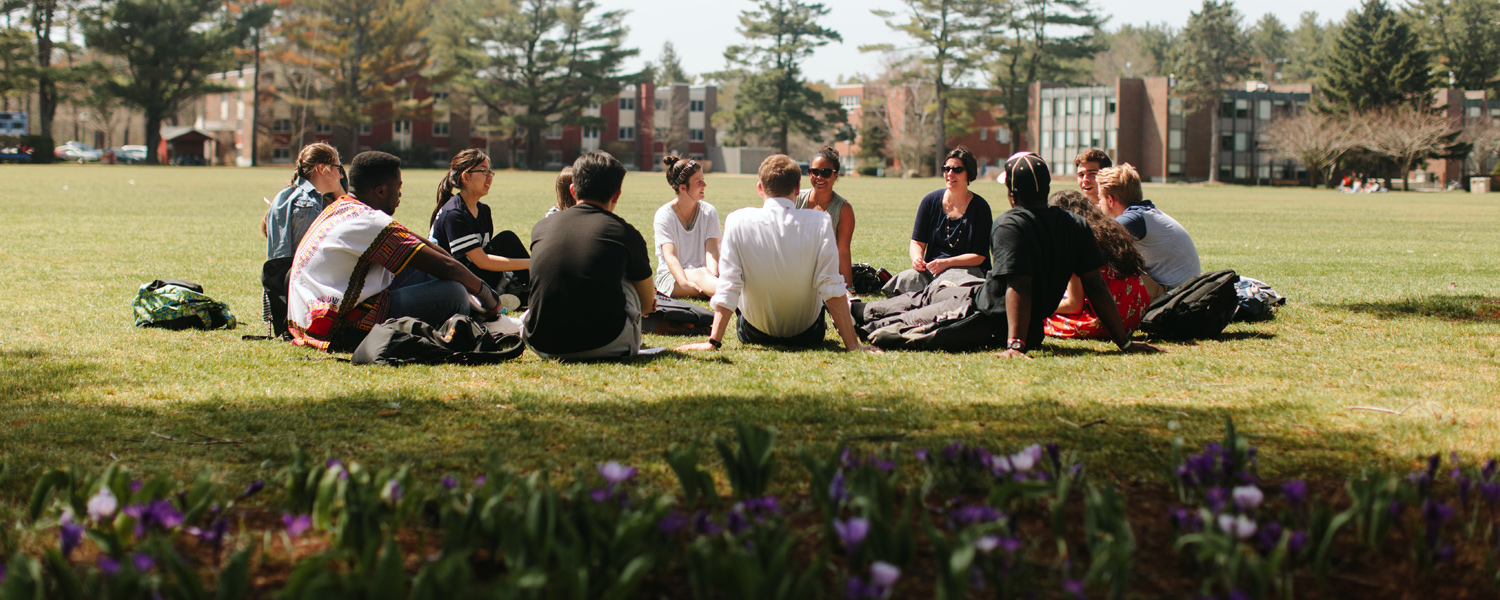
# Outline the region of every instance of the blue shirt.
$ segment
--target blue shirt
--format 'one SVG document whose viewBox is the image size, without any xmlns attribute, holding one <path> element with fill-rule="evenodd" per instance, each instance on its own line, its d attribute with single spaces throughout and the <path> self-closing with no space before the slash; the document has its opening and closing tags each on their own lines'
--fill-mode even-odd
<svg viewBox="0 0 1500 600">
<path fill-rule="evenodd" d="M 1159 284 L 1168 288 L 1175 287 L 1200 274 L 1201 268 L 1199 257 L 1194 242 L 1182 226 L 1173 218 L 1157 209 L 1151 201 L 1145 200 L 1138 204 L 1130 206 L 1116 219 L 1136 239 L 1136 246 L 1142 256 L 1146 273 Z"/>
<path fill-rule="evenodd" d="M 294 256 L 298 245 L 311 224 L 321 213 L 327 204 L 311 182 L 300 178 L 297 182 L 280 192 L 273 201 L 266 217 L 267 249 L 267 260 Z"/>
</svg>

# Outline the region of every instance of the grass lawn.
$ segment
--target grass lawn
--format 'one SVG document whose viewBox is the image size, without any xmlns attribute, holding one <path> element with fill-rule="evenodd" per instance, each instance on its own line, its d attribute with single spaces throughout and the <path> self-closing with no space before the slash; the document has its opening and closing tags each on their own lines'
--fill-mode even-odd
<svg viewBox="0 0 1500 600">
<path fill-rule="evenodd" d="M 660 454 L 670 444 L 728 432 L 733 421 L 749 421 L 779 429 L 782 453 L 851 441 L 871 447 L 893 440 L 908 449 L 960 440 L 1009 449 L 1039 441 L 1056 441 L 1079 451 L 1095 473 L 1121 480 L 1154 477 L 1178 434 L 1191 446 L 1219 437 L 1228 416 L 1261 448 L 1262 474 L 1336 477 L 1365 466 L 1405 468 L 1420 453 L 1453 450 L 1468 458 L 1493 455 L 1500 439 L 1500 195 L 1422 194 L 1345 195 L 1304 189 L 1173 186 L 1149 187 L 1146 194 L 1192 232 L 1207 270 L 1232 268 L 1273 285 L 1291 300 L 1272 323 L 1233 325 L 1219 341 L 1165 345 L 1166 355 L 1120 356 L 1108 342 L 1051 342 L 1030 361 L 1003 362 L 989 353 L 841 354 L 830 331 L 828 351 L 788 352 L 741 346 L 730 335 L 721 354 L 672 355 L 624 364 L 558 364 L 528 354 L 510 363 L 487 367 L 357 367 L 282 343 L 241 341 L 242 334 L 263 334 L 258 277 L 265 250 L 257 221 L 291 170 L 57 165 L 0 168 L 0 220 L 11 234 L 0 250 L 0 462 L 10 466 L 0 504 L 14 508 L 43 469 L 61 466 L 101 467 L 111 462 L 182 475 L 208 467 L 235 481 L 269 477 L 288 460 L 290 446 L 374 464 L 415 461 L 430 469 L 473 472 L 492 454 L 521 469 L 567 470 L 609 459 L 640 465 L 647 481 L 666 486 L 674 481 Z M 905 265 L 907 235 L 919 197 L 941 185 L 937 180 L 850 178 L 837 185 L 858 211 L 854 259 L 897 270 Z M 139 285 L 162 276 L 194 280 L 232 307 L 243 325 L 234 331 L 176 332 L 134 328 L 130 304 Z M 488 199 L 498 227 L 526 235 L 552 201 L 552 175 L 501 172 Z M 649 236 L 651 215 L 671 194 L 660 174 L 632 174 L 618 211 Z M 441 171 L 408 171 L 398 219 L 425 233 Z M 750 177 L 711 176 L 707 195 L 722 214 L 759 202 Z M 978 182 L 974 188 L 1000 212 L 1006 204 L 1000 185 Z M 244 443 L 206 446 L 181 444 L 153 434 L 191 441 L 201 435 Z M 650 344 L 674 346 L 684 339 L 647 336 Z M 1349 410 L 1351 406 L 1381 407 L 1402 414 Z"/>
</svg>

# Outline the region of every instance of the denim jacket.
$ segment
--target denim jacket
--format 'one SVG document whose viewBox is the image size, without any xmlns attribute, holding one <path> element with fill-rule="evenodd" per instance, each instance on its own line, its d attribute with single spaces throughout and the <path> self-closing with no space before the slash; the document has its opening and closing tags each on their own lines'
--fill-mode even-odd
<svg viewBox="0 0 1500 600">
<path fill-rule="evenodd" d="M 273 201 L 266 218 L 267 246 L 267 259 L 274 259 L 294 256 L 298 245 L 312 223 L 326 206 L 324 199 L 317 191 L 313 184 L 306 179 L 299 179 L 296 183 L 281 191 Z"/>
</svg>

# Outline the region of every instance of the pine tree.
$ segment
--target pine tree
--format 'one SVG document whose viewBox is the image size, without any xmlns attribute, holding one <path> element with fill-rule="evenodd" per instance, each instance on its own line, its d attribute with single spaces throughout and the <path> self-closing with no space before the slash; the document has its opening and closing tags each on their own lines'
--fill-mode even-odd
<svg viewBox="0 0 1500 600">
<path fill-rule="evenodd" d="M 1287 60 L 1287 56 L 1289 32 L 1274 13 L 1267 12 L 1252 28 L 1247 35 L 1257 77 L 1267 81 L 1275 80 L 1281 64 Z"/>
<path fill-rule="evenodd" d="M 654 77 L 657 87 L 663 87 L 675 83 L 692 83 L 693 77 L 685 71 L 672 43 L 668 41 L 663 43 L 662 51 L 654 68 L 656 72 Z"/>
<path fill-rule="evenodd" d="M 208 82 L 206 76 L 232 67 L 233 51 L 243 45 L 252 28 L 263 24 L 270 18 L 270 7 L 241 13 L 235 18 L 226 18 L 221 0 L 113 0 L 83 22 L 83 32 L 88 45 L 96 51 L 120 57 L 126 65 L 123 77 L 104 83 L 105 89 L 126 104 L 145 113 L 147 164 L 156 164 L 161 122 L 177 113 L 187 102 L 209 93 L 232 91 L 232 87 Z"/>
<path fill-rule="evenodd" d="M 1322 96 L 1318 105 L 1323 109 L 1348 112 L 1387 107 L 1404 102 L 1425 106 L 1429 103 L 1431 86 L 1428 55 L 1421 47 L 1419 38 L 1404 21 L 1381 0 L 1366 0 L 1361 9 L 1350 13 L 1343 26 L 1332 51 L 1326 59 L 1319 86 Z"/>
<path fill-rule="evenodd" d="M 817 48 L 843 39 L 837 32 L 818 25 L 816 21 L 828 14 L 829 9 L 821 3 L 805 3 L 798 0 L 761 0 L 755 9 L 741 12 L 739 32 L 750 43 L 728 47 L 724 57 L 733 70 L 717 76 L 721 78 L 741 77 L 738 99 L 731 113 L 734 135 L 744 138 L 747 134 L 759 136 L 770 135 L 778 152 L 788 153 L 791 132 L 814 136 L 847 121 L 847 116 L 843 108 L 809 85 L 802 75 L 801 66 Z"/>
<path fill-rule="evenodd" d="M 1249 58 L 1244 33 L 1240 27 L 1241 17 L 1230 1 L 1204 0 L 1200 10 L 1191 14 L 1181 34 L 1181 42 L 1175 62 L 1178 78 L 1177 94 L 1183 98 L 1190 112 L 1210 107 L 1210 136 L 1211 144 L 1209 181 L 1218 182 L 1220 153 L 1218 147 L 1220 136 L 1220 120 L 1217 108 L 1225 88 L 1248 73 Z"/>
<path fill-rule="evenodd" d="M 1322 61 L 1327 49 L 1331 45 L 1328 39 L 1330 29 L 1318 23 L 1317 12 L 1308 11 L 1301 14 L 1297 27 L 1289 35 L 1286 50 L 1287 62 L 1280 70 L 1285 81 L 1305 82 L 1315 80 L 1321 71 L 1323 65 Z"/>
<path fill-rule="evenodd" d="M 1451 73 L 1454 87 L 1469 90 L 1481 90 L 1495 87 L 1494 77 L 1500 73 L 1500 4 L 1492 0 L 1413 0 L 1405 11 L 1433 61 L 1432 68 L 1441 79 Z"/>
<path fill-rule="evenodd" d="M 1018 0 L 1008 7 L 1002 6 L 986 11 L 990 20 L 984 48 L 995 88 L 1002 92 L 1004 111 L 997 119 L 1009 128 L 1012 141 L 1024 139 L 1030 86 L 1038 81 L 1055 81 L 1067 83 L 1085 83 L 1095 55 L 1106 48 L 1100 36 L 1100 28 L 1105 20 L 1093 3 L 1082 0 Z"/>
<path fill-rule="evenodd" d="M 526 168 L 541 169 L 545 162 L 543 134 L 554 123 L 569 125 L 597 125 L 603 121 L 581 115 L 590 105 L 614 99 L 627 84 L 645 80 L 645 73 L 622 73 L 623 62 L 639 52 L 624 46 L 627 30 L 623 24 L 626 10 L 599 11 L 597 2 L 588 0 L 456 0 L 438 25 L 439 53 L 455 76 L 452 85 L 469 93 L 503 121 L 516 127 L 526 139 Z"/>
</svg>

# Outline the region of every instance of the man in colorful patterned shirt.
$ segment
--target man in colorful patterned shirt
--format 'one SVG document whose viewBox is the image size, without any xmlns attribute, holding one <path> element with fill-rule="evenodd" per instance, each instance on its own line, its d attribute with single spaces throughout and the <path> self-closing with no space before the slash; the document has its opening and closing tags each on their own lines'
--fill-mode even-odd
<svg viewBox="0 0 1500 600">
<path fill-rule="evenodd" d="M 287 320 L 294 344 L 332 351 L 352 351 L 373 326 L 392 318 L 411 316 L 437 327 L 455 314 L 469 314 L 471 293 L 488 316 L 494 314 L 499 306 L 495 294 L 457 260 L 430 245 L 391 217 L 400 203 L 402 181 L 399 158 L 383 152 L 365 152 L 355 157 L 349 170 L 350 192 L 327 207 L 312 224 L 299 245 L 290 274 Z"/>
</svg>

